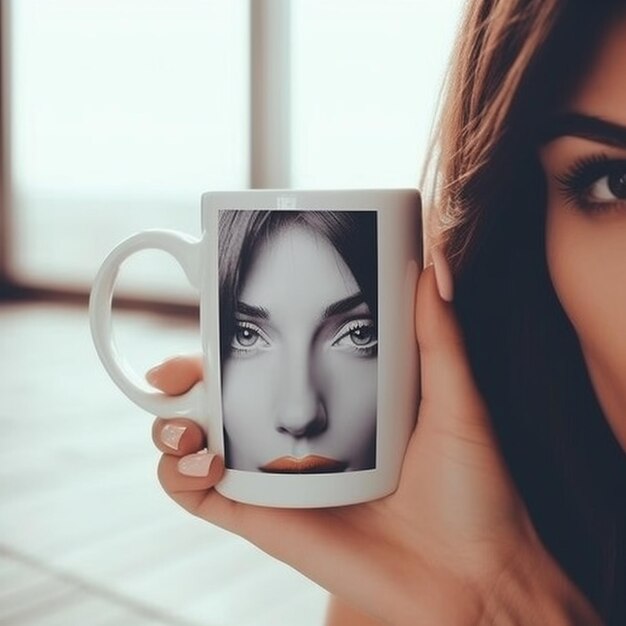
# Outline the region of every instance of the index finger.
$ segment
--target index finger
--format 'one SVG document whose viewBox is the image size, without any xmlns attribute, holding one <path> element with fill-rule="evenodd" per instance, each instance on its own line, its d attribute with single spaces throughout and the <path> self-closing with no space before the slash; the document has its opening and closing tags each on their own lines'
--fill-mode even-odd
<svg viewBox="0 0 626 626">
<path fill-rule="evenodd" d="M 179 395 L 186 392 L 198 382 L 203 379 L 202 356 L 178 356 L 166 360 L 148 371 L 146 375 L 147 381 L 154 387 L 164 392 L 169 395 Z"/>
<path fill-rule="evenodd" d="M 424 269 L 419 280 L 416 301 L 416 331 L 420 353 L 422 383 L 421 388 L 422 401 L 420 419 L 432 413 L 427 407 L 436 409 L 436 419 L 439 426 L 459 434 L 466 431 L 467 427 L 474 428 L 478 426 L 484 435 L 490 435 L 490 425 L 486 405 L 477 387 L 466 350 L 462 331 L 457 320 L 452 304 L 441 299 L 438 293 L 434 268 L 431 266 Z"/>
</svg>

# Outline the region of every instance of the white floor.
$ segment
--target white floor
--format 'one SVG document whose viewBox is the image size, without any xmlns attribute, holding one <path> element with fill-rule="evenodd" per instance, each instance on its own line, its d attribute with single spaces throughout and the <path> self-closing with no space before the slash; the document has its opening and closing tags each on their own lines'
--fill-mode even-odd
<svg viewBox="0 0 626 626">
<path fill-rule="evenodd" d="M 326 592 L 289 567 L 275 561 L 241 539 L 190 516 L 171 502 L 161 489 L 154 473 L 159 455 L 150 440 L 151 417 L 129 402 L 108 378 L 97 358 L 90 339 L 85 309 L 33 304 L 0 306 L 0 625 L 15 626 L 136 626 L 160 625 L 215 626 L 321 626 L 326 603 Z M 198 350 L 199 344 L 195 323 L 136 313 L 119 313 L 115 322 L 120 346 L 140 372 L 169 355 Z"/>
</svg>

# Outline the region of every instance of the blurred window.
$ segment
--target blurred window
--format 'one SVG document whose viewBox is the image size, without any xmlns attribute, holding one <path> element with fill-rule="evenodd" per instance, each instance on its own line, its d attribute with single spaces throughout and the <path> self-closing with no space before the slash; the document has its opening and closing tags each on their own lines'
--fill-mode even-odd
<svg viewBox="0 0 626 626">
<path fill-rule="evenodd" d="M 290 52 L 290 85 L 278 85 L 272 99 L 288 99 L 289 187 L 416 187 L 441 84 L 458 21 L 462 1 L 422 2 L 411 0 L 196 0 L 13 0 L 9 5 L 9 83 L 12 247 L 10 268 L 15 279 L 24 283 L 86 290 L 106 253 L 121 239 L 140 229 L 172 228 L 198 235 L 200 194 L 210 189 L 240 189 L 250 187 L 251 157 L 251 71 L 264 72 L 250 63 L 253 1 L 257 10 L 272 6 L 289 12 L 287 40 Z M 185 301 L 193 297 L 176 262 L 159 253 L 142 253 L 122 274 L 119 290 L 142 296 L 158 295 Z"/>
</svg>

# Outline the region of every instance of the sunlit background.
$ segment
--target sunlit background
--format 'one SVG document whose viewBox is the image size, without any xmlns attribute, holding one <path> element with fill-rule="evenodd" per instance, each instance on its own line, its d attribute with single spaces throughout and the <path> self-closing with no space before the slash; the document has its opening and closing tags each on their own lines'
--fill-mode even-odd
<svg viewBox="0 0 626 626">
<path fill-rule="evenodd" d="M 199 230 L 199 199 L 202 191 L 246 188 L 251 185 L 250 102 L 250 0 L 89 0 L 21 0 L 10 2 L 10 72 L 7 97 L 10 107 L 11 211 L 16 240 L 11 261 L 12 273 L 21 280 L 87 287 L 101 259 L 116 242 L 136 230 L 154 227 L 174 228 L 194 234 Z M 458 17 L 460 1 L 425 2 L 412 0 L 286 0 L 289 67 L 272 97 L 290 117 L 281 121 L 291 159 L 278 186 L 295 188 L 416 187 L 442 79 Z M 131 266 L 119 285 L 138 293 L 166 290 L 174 298 L 190 293 L 175 264 L 155 253 Z"/>
<path fill-rule="evenodd" d="M 127 625 L 312 626 L 323 623 L 325 591 L 236 537 L 184 514 L 163 495 L 153 473 L 158 456 L 149 439 L 150 420 L 114 387 L 97 360 L 89 336 L 86 308 L 89 286 L 107 251 L 128 235 L 147 228 L 170 228 L 199 235 L 200 193 L 211 190 L 258 188 L 417 187 L 440 91 L 463 0 L 13 0 L 0 0 L 2 26 L 0 265 L 0 494 L 3 504 L 0 525 L 0 623 L 15 626 Z M 175 262 L 161 253 L 143 252 L 125 266 L 117 291 L 139 310 L 116 311 L 116 330 L 132 364 L 140 370 L 171 353 L 194 350 L 198 344 L 195 296 Z M 168 302 L 180 307 L 175 318 L 164 314 Z"/>
</svg>

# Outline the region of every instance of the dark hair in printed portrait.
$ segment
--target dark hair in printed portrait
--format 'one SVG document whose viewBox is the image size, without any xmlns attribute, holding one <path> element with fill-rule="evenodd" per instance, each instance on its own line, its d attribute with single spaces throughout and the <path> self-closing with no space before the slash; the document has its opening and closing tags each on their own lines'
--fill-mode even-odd
<svg viewBox="0 0 626 626">
<path fill-rule="evenodd" d="M 302 226 L 314 233 L 324 236 L 334 247 L 348 266 L 361 290 L 375 323 L 377 322 L 377 242 L 376 213 L 372 211 L 222 210 L 219 217 L 219 284 L 221 343 L 220 356 L 223 364 L 228 357 L 230 342 L 235 331 L 234 323 L 237 299 L 256 255 L 262 243 L 267 242 L 281 230 L 294 225 Z"/>
</svg>

